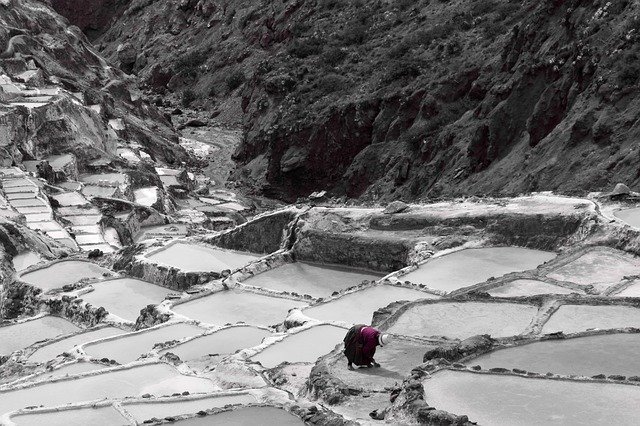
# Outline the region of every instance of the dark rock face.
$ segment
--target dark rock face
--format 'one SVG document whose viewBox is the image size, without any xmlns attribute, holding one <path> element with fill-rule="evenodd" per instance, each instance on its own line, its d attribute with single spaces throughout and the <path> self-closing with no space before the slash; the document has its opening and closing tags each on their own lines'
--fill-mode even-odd
<svg viewBox="0 0 640 426">
<path fill-rule="evenodd" d="M 241 166 L 236 176 L 265 195 L 291 200 L 325 188 L 331 194 L 387 200 L 484 193 L 506 195 L 539 190 L 578 192 L 607 188 L 620 181 L 635 185 L 640 178 L 636 172 L 638 115 L 637 16 L 640 6 L 633 2 L 528 1 L 522 2 L 389 2 L 326 1 L 314 2 L 295 0 L 257 5 L 249 0 L 238 0 L 223 4 L 210 0 L 174 2 L 137 0 L 116 11 L 115 19 L 97 41 L 103 52 L 123 69 L 135 73 L 158 90 L 214 112 L 218 121 L 231 122 L 242 116 L 247 136 L 234 156 Z M 94 0 L 64 12 L 76 23 L 93 7 L 101 18 L 116 0 Z"/>
<path fill-rule="evenodd" d="M 109 26 L 113 18 L 124 10 L 131 0 L 84 0 L 80 2 L 73 0 L 50 0 L 51 6 L 60 14 L 66 17 L 72 25 L 78 26 L 90 39 L 95 38 L 104 32 Z"/>
</svg>

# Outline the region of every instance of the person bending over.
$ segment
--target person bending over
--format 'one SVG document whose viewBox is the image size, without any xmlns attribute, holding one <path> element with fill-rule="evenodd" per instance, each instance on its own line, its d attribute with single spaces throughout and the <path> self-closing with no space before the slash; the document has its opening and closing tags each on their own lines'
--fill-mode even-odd
<svg viewBox="0 0 640 426">
<path fill-rule="evenodd" d="M 377 346 L 385 346 L 390 340 L 390 335 L 382 333 L 373 327 L 362 324 L 358 324 L 350 328 L 343 341 L 345 346 L 344 353 L 348 361 L 348 369 L 353 370 L 353 364 L 365 367 L 379 367 L 380 365 L 375 361 L 374 357 Z"/>
</svg>

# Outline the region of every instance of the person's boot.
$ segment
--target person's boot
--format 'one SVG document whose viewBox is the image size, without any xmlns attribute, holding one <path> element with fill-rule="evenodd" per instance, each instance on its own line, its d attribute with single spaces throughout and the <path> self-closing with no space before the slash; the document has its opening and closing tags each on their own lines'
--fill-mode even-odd
<svg viewBox="0 0 640 426">
<path fill-rule="evenodd" d="M 354 370 L 354 368 L 351 362 L 349 362 L 348 365 L 348 369 L 350 370 Z"/>
</svg>

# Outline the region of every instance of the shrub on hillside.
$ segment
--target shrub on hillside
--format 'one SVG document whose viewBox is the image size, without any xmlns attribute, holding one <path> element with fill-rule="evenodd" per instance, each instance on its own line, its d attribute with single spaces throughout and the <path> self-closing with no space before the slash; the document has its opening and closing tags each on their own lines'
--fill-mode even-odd
<svg viewBox="0 0 640 426">
<path fill-rule="evenodd" d="M 194 91 L 190 89 L 186 89 L 182 94 L 181 102 L 183 106 L 188 107 L 191 103 L 197 99 L 197 95 Z"/>
<path fill-rule="evenodd" d="M 323 50 L 324 41 L 314 37 L 310 38 L 302 39 L 296 39 L 289 47 L 288 51 L 290 55 L 302 59 L 311 56 L 320 54 Z"/>
<path fill-rule="evenodd" d="M 238 88 L 242 84 L 243 84 L 246 78 L 242 70 L 238 69 L 234 69 L 227 77 L 225 81 L 228 91 L 230 92 Z"/>
</svg>

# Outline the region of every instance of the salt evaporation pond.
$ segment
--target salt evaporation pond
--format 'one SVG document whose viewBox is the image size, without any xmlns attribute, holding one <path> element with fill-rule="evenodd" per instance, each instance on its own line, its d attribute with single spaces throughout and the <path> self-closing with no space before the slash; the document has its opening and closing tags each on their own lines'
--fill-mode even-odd
<svg viewBox="0 0 640 426">
<path fill-rule="evenodd" d="M 27 358 L 32 362 L 43 363 L 55 358 L 64 352 L 70 350 L 75 346 L 92 341 L 124 333 L 125 332 L 114 327 L 105 327 L 100 329 L 89 331 L 71 336 L 49 344 L 39 348 L 31 355 Z"/>
<path fill-rule="evenodd" d="M 297 308 L 307 305 L 303 302 L 261 295 L 249 292 L 223 291 L 175 306 L 172 310 L 176 313 L 206 323 L 219 325 L 232 324 L 240 322 L 257 325 L 275 325 L 283 322 L 291 308 Z"/>
<path fill-rule="evenodd" d="M 550 284 L 542 281 L 536 280 L 521 279 L 519 280 L 515 280 L 499 287 L 486 290 L 491 296 L 498 297 L 512 297 L 527 296 L 541 294 L 568 294 L 575 293 L 584 294 L 584 292 L 580 290 L 575 290 Z"/>
<path fill-rule="evenodd" d="M 265 337 L 272 335 L 269 331 L 254 327 L 248 326 L 241 326 L 227 328 L 205 336 L 199 337 L 174 347 L 161 352 L 170 352 L 178 356 L 181 360 L 185 361 L 197 359 L 210 354 L 231 354 L 241 349 L 254 347 L 260 344 Z"/>
<path fill-rule="evenodd" d="M 259 362 L 266 368 L 273 368 L 285 361 L 292 363 L 301 362 L 309 363 L 314 362 L 320 357 L 332 351 L 336 345 L 340 344 L 346 333 L 345 329 L 340 328 L 328 325 L 321 325 L 293 334 L 289 335 L 282 340 L 268 347 L 250 359 Z"/>
<path fill-rule="evenodd" d="M 304 310 L 304 315 L 323 321 L 337 321 L 344 322 L 349 324 L 370 323 L 374 312 L 378 309 L 387 306 L 391 303 L 398 301 L 412 301 L 420 299 L 431 299 L 438 298 L 438 296 L 420 291 L 406 288 L 387 285 L 379 285 L 345 295 L 333 301 L 326 303 L 314 306 Z"/>
<path fill-rule="evenodd" d="M 556 257 L 555 253 L 516 247 L 492 247 L 488 248 L 466 249 L 429 260 L 416 270 L 404 275 L 399 279 L 427 285 L 430 288 L 449 292 L 464 287 L 483 282 L 492 277 L 498 277 L 508 273 L 532 269 Z"/>
<path fill-rule="evenodd" d="M 259 259 L 259 256 L 239 252 L 208 247 L 202 245 L 182 243 L 177 243 L 169 246 L 149 255 L 148 260 L 177 268 L 184 271 L 200 272 L 221 271 L 227 269 L 235 270 L 246 265 L 255 260 Z"/>
<path fill-rule="evenodd" d="M 122 364 L 128 363 L 138 359 L 140 355 L 144 354 L 151 350 L 156 343 L 161 343 L 173 340 L 180 340 L 184 338 L 193 336 L 203 333 L 203 329 L 194 325 L 185 323 L 178 323 L 151 329 L 151 330 L 128 334 L 115 339 L 86 345 L 84 349 L 87 354 L 96 358 L 107 358 L 115 360 Z"/>
<path fill-rule="evenodd" d="M 60 378 L 66 376 L 71 376 L 105 369 L 111 367 L 106 365 L 88 362 L 77 362 L 68 364 L 51 371 L 47 371 L 38 375 L 28 381 L 37 381 L 48 380 L 56 378 Z"/>
<path fill-rule="evenodd" d="M 413 336 L 441 336 L 463 339 L 480 334 L 489 334 L 493 337 L 506 337 L 522 334 L 538 312 L 538 307 L 524 304 L 501 303 L 461 302 L 459 303 L 436 303 L 412 306 L 400 316 L 388 331 L 392 333 Z"/>
<path fill-rule="evenodd" d="M 95 264 L 90 262 L 70 260 L 55 263 L 50 266 L 20 275 L 20 280 L 40 288 L 46 291 L 49 290 L 63 287 L 64 285 L 73 284 L 84 279 L 102 278 L 104 274 L 110 274 L 110 271 Z"/>
<path fill-rule="evenodd" d="M 606 329 L 632 327 L 640 327 L 640 309 L 626 306 L 601 306 L 579 305 L 562 305 L 543 326 L 542 333 L 552 333 L 561 331 L 566 334 L 593 329 Z"/>
<path fill-rule="evenodd" d="M 14 269 L 19 272 L 39 263 L 43 261 L 43 259 L 37 252 L 28 251 L 15 255 L 12 261 Z"/>
<path fill-rule="evenodd" d="M 210 380 L 202 378 L 181 375 L 172 367 L 166 364 L 150 364 L 137 367 L 77 378 L 67 379 L 55 382 L 45 383 L 26 388 L 0 392 L 0 415 L 26 407 L 43 405 L 47 407 L 53 407 L 75 402 L 91 401 L 106 398 L 122 398 L 130 396 L 140 396 L 146 393 L 159 396 L 188 391 L 192 393 L 211 392 L 217 390 Z"/>
<path fill-rule="evenodd" d="M 579 382 L 460 372 L 442 371 L 423 382 L 425 390 L 425 399 L 431 406 L 454 413 L 468 415 L 469 420 L 484 425 L 546 425 L 550 424 L 573 425 L 637 424 L 640 399 L 640 387 L 620 384 Z"/>
<path fill-rule="evenodd" d="M 623 221 L 629 225 L 633 227 L 640 228 L 640 207 L 635 208 L 620 210 L 614 212 L 614 216 Z"/>
<path fill-rule="evenodd" d="M 94 407 L 36 414 L 38 413 L 20 415 L 12 417 L 11 420 L 18 426 L 61 426 L 80 425 L 103 426 L 127 426 L 131 424 L 112 406 L 94 408 Z"/>
<path fill-rule="evenodd" d="M 485 369 L 500 367 L 511 369 L 516 368 L 539 373 L 551 372 L 563 375 L 574 375 L 591 376 L 599 374 L 611 375 L 640 376 L 640 334 L 610 334 L 608 335 L 591 336 L 561 340 L 555 340 L 543 341 L 495 351 L 481 356 L 468 362 L 469 364 L 480 365 Z"/>
<path fill-rule="evenodd" d="M 273 426 L 300 426 L 305 424 L 302 420 L 282 409 L 271 407 L 247 407 L 204 417 L 197 417 L 181 421 L 176 424 L 179 426 L 243 426 L 250 425 Z"/>
<path fill-rule="evenodd" d="M 45 316 L 36 319 L 0 327 L 0 355 L 7 355 L 19 349 L 25 348 L 39 341 L 53 338 L 58 336 L 75 332 L 81 329 L 70 322 L 58 317 L 50 316 Z"/>
<path fill-rule="evenodd" d="M 167 402 L 152 401 L 141 403 L 136 403 L 123 405 L 123 408 L 132 415 L 137 422 L 141 423 L 152 418 L 163 418 L 171 416 L 173 417 L 188 414 L 192 414 L 214 408 L 220 408 L 229 405 L 257 403 L 256 398 L 247 393 L 240 393 L 236 394 L 218 396 L 188 400 L 178 401 L 165 401 Z"/>
<path fill-rule="evenodd" d="M 105 308 L 112 314 L 116 315 L 126 320 L 134 321 L 138 318 L 141 309 L 151 304 L 156 305 L 163 301 L 170 292 L 168 289 L 140 280 L 128 278 L 117 279 L 101 282 L 93 285 L 94 290 L 80 296 L 83 300 L 90 303 L 94 306 L 100 306 Z"/>
<path fill-rule="evenodd" d="M 329 296 L 335 291 L 339 291 L 360 283 L 365 280 L 374 281 L 381 278 L 381 274 L 332 265 L 319 265 L 300 262 L 289 263 L 257 275 L 243 282 L 249 285 L 282 291 L 295 292 L 299 294 L 306 294 L 316 297 L 324 297 Z"/>
</svg>

